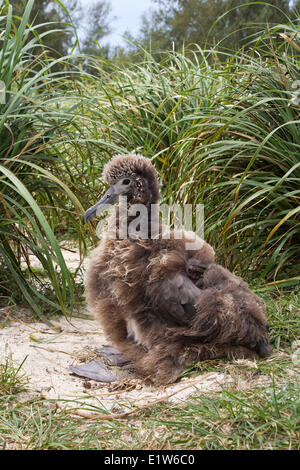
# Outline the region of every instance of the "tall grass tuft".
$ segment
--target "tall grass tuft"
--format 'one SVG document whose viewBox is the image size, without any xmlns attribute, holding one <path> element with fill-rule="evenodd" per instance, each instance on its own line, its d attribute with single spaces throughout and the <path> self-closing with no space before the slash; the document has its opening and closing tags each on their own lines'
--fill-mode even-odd
<svg viewBox="0 0 300 470">
<path fill-rule="evenodd" d="M 92 185 L 93 191 L 87 204 L 92 204 L 102 189 L 96 178 L 100 174 L 104 161 L 117 152 L 138 152 L 152 159 L 159 173 L 163 187 L 163 200 L 168 203 L 203 203 L 205 207 L 205 232 L 207 240 L 216 248 L 219 262 L 249 279 L 256 278 L 262 286 L 291 285 L 299 281 L 300 255 L 300 98 L 300 74 L 299 69 L 300 51 L 299 26 L 292 22 L 263 32 L 248 52 L 241 50 L 220 62 L 215 50 L 201 50 L 199 46 L 180 53 L 165 52 L 165 59 L 158 63 L 146 50 L 143 62 L 123 68 L 112 65 L 109 71 L 101 70 L 101 79 L 92 76 L 80 83 L 80 94 L 86 98 L 81 109 L 79 139 L 64 150 L 72 162 L 81 167 L 78 176 L 87 186 Z M 93 63 L 98 72 L 102 61 Z M 86 202 L 87 190 L 81 199 Z"/>
<path fill-rule="evenodd" d="M 17 302 L 27 302 L 38 315 L 42 316 L 43 307 L 67 314 L 67 305 L 71 308 L 75 301 L 75 283 L 72 275 L 68 270 L 56 237 L 52 219 L 57 213 L 63 220 L 68 209 L 62 203 L 62 194 L 67 195 L 72 212 L 82 211 L 80 202 L 64 183 L 62 178 L 57 178 L 52 171 L 59 163 L 59 157 L 52 152 L 50 142 L 58 139 L 67 121 L 72 105 L 57 106 L 64 93 L 65 75 L 68 57 L 56 60 L 48 56 L 41 43 L 42 37 L 39 33 L 39 27 L 27 24 L 34 0 L 30 0 L 26 5 L 21 21 L 14 18 L 12 5 L 7 2 L 0 2 L 1 51 L 0 56 L 0 78 L 5 87 L 5 92 L 1 100 L 0 135 L 0 294 L 2 299 Z M 47 278 L 37 274 L 31 265 L 30 256 L 35 256 L 39 261 Z M 57 63 L 61 64 L 60 71 L 52 71 Z M 49 24 L 49 34 L 53 33 Z"/>
</svg>

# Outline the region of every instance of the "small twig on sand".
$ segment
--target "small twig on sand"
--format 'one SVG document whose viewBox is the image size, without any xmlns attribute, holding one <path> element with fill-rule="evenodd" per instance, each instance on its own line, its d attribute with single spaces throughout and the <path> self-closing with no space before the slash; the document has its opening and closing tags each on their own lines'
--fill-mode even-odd
<svg viewBox="0 0 300 470">
<path fill-rule="evenodd" d="M 151 407 L 165 401 L 174 395 L 192 386 L 190 384 L 168 395 L 136 408 L 132 410 L 121 413 L 112 413 L 108 414 L 96 412 L 92 412 L 87 410 L 67 408 L 67 409 L 63 407 L 63 405 L 55 400 L 50 401 L 55 401 L 58 408 L 62 409 L 62 411 L 70 413 L 77 416 L 90 419 L 109 420 L 122 419 L 134 415 Z"/>
<path fill-rule="evenodd" d="M 72 249 L 65 246 L 60 245 L 60 248 L 64 250 L 68 251 L 72 253 L 77 253 L 79 252 L 75 249 Z"/>
<path fill-rule="evenodd" d="M 48 348 L 36 345 L 34 345 L 30 344 L 30 347 L 32 347 L 44 350 L 48 352 L 56 352 L 66 354 L 70 356 L 77 357 L 82 357 L 82 355 L 78 354 L 72 353 L 65 351 L 52 348 Z"/>
</svg>

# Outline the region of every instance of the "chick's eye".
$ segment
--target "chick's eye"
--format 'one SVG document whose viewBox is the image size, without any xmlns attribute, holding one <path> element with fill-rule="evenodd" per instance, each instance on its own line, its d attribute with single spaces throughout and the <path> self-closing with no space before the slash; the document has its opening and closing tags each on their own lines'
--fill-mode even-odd
<svg viewBox="0 0 300 470">
<path fill-rule="evenodd" d="M 130 184 L 130 180 L 128 179 L 124 179 L 122 182 L 123 185 L 127 185 Z"/>
</svg>

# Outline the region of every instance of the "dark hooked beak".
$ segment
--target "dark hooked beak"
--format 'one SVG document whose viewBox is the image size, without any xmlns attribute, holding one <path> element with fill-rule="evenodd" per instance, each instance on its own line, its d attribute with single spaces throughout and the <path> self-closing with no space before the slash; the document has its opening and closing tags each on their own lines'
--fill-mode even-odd
<svg viewBox="0 0 300 470">
<path fill-rule="evenodd" d="M 110 206 L 116 202 L 118 194 L 116 192 L 113 186 L 111 186 L 105 194 L 101 199 L 101 200 L 87 210 L 84 215 L 84 220 L 87 224 L 91 219 L 97 215 L 99 215 Z"/>
</svg>

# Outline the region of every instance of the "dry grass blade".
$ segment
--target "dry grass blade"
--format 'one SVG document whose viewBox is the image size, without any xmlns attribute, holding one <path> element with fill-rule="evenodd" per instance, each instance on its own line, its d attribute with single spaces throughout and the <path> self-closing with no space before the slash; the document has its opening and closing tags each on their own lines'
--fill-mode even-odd
<svg viewBox="0 0 300 470">
<path fill-rule="evenodd" d="M 63 404 L 55 400 L 49 399 L 49 401 L 54 401 L 57 406 L 64 412 L 72 414 L 77 416 L 94 420 L 95 419 L 101 420 L 108 421 L 127 418 L 128 416 L 132 416 L 137 414 L 148 409 L 157 405 L 166 402 L 170 398 L 180 392 L 188 388 L 191 388 L 191 384 L 181 388 L 172 393 L 158 399 L 137 407 L 135 409 L 127 411 L 120 413 L 108 413 L 110 414 L 88 411 L 90 410 L 77 409 L 69 408 L 65 408 Z M 47 395 L 43 396 L 47 399 Z"/>
</svg>

